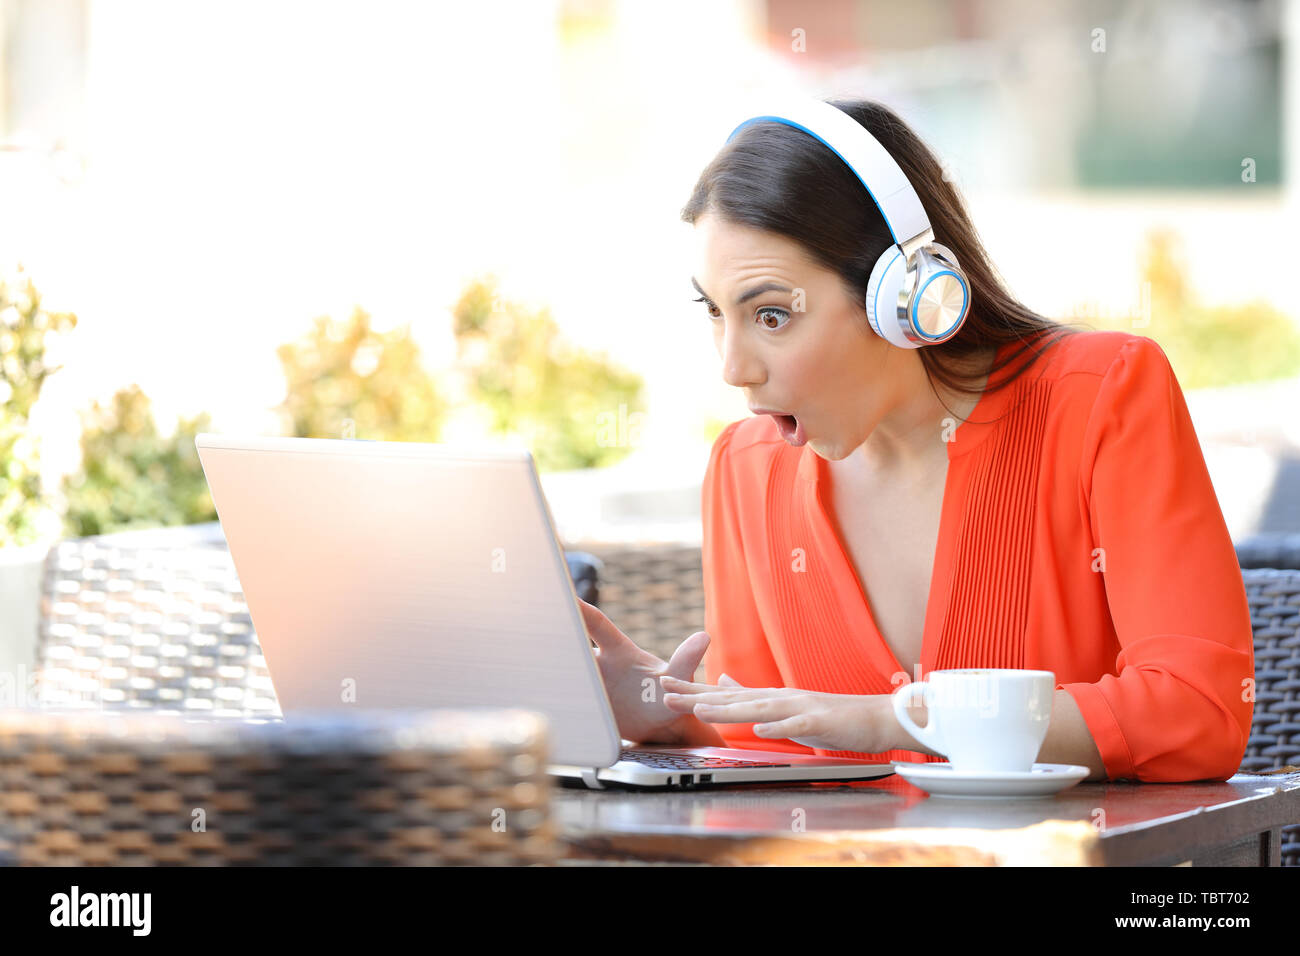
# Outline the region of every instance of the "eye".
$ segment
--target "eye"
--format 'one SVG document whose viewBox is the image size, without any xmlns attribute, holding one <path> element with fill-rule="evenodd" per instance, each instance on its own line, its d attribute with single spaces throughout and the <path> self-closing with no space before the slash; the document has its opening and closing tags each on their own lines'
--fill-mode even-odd
<svg viewBox="0 0 1300 956">
<path fill-rule="evenodd" d="M 706 304 L 706 310 L 711 318 L 719 318 L 722 316 L 714 314 L 713 310 L 717 308 L 713 303 L 703 297 L 700 297 L 693 300 L 695 302 L 701 302 Z"/>
<path fill-rule="evenodd" d="M 770 331 L 778 331 L 789 323 L 790 314 L 782 309 L 768 307 L 759 310 L 757 316 L 764 328 Z M 711 319 L 721 318 L 720 311 L 716 312 L 717 306 L 705 298 L 701 297 L 691 301 L 704 303 Z M 768 324 L 767 316 L 775 316 L 779 319 L 783 317 L 785 321 L 775 325 Z"/>
</svg>

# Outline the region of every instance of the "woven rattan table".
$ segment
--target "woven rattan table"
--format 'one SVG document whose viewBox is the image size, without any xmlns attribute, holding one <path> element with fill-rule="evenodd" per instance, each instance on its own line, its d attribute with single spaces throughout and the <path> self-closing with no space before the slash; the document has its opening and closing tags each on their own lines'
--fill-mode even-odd
<svg viewBox="0 0 1300 956">
<path fill-rule="evenodd" d="M 1153 784 L 1125 782 L 1081 783 L 1054 797 L 981 801 L 931 797 L 897 775 L 855 784 L 755 785 L 725 789 L 668 792 L 556 789 L 553 805 L 568 865 L 620 862 L 734 865 L 882 865 L 1275 866 L 1281 863 L 1281 826 L 1300 821 L 1300 767 L 1284 773 L 1238 774 L 1224 782 Z"/>
</svg>

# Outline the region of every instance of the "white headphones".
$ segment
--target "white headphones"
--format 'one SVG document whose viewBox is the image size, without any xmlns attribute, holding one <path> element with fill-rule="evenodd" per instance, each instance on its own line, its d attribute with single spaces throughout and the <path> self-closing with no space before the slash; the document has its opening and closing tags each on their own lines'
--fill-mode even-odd
<svg viewBox="0 0 1300 956">
<path fill-rule="evenodd" d="M 907 349 L 943 343 L 956 334 L 969 314 L 970 284 L 950 249 L 934 241 L 933 230 L 917 194 L 896 161 L 871 133 L 845 112 L 822 100 L 798 99 L 785 104 L 776 112 L 753 116 L 738 125 L 728 137 L 727 143 L 744 127 L 757 121 L 775 121 L 800 129 L 822 142 L 840 157 L 858 177 L 881 212 L 894 241 L 878 259 L 870 275 L 865 298 L 866 314 L 873 330 L 891 344 Z"/>
</svg>

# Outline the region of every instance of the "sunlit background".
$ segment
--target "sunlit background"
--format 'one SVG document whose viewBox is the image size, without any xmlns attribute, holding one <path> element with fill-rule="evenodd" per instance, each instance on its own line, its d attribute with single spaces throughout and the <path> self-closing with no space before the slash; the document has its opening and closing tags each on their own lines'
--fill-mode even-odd
<svg viewBox="0 0 1300 956">
<path fill-rule="evenodd" d="M 763 92 L 878 98 L 897 110 L 946 162 L 1008 287 L 1040 314 L 1151 336 L 1165 347 L 1184 386 L 1234 539 L 1263 527 L 1300 531 L 1297 498 L 1279 492 L 1300 473 L 1300 357 L 1293 279 L 1299 20 L 1295 4 L 1259 2 L 1072 3 L 960 2 L 530 0 L 460 3 L 0 0 L 0 268 L 8 293 L 5 344 L 9 465 L 5 544 L 208 518 L 193 430 L 438 441 L 498 434 L 531 444 L 564 539 L 699 541 L 699 486 L 712 440 L 725 423 L 747 415 L 743 394 L 724 384 L 703 306 L 691 302 L 691 228 L 678 220 L 697 175 Z M 21 340 L 41 343 L 50 373 L 25 411 L 14 403 Z M 40 499 L 19 474 L 25 466 L 40 478 Z"/>
</svg>

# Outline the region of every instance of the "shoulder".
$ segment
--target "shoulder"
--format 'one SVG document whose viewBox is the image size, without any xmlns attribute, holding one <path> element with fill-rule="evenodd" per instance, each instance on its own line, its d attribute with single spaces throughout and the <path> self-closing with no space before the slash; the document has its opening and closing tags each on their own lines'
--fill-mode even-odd
<svg viewBox="0 0 1300 956">
<path fill-rule="evenodd" d="M 1065 347 L 1055 363 L 1054 377 L 1059 381 L 1072 378 L 1076 387 L 1064 392 L 1073 393 L 1099 407 L 1121 405 L 1140 396 L 1147 398 L 1181 390 L 1168 357 L 1162 348 L 1154 339 L 1121 331 L 1090 331 L 1068 336 L 1060 343 Z"/>
<path fill-rule="evenodd" d="M 1077 332 L 1061 337 L 1024 374 L 1027 379 L 1050 382 L 1052 397 L 1049 403 L 1071 419 L 1083 416 L 1084 423 L 1100 411 L 1117 411 L 1140 397 L 1144 400 L 1178 390 L 1177 380 L 1166 354 L 1154 339 L 1125 332 L 1107 330 Z"/>
<path fill-rule="evenodd" d="M 1043 352 L 1043 356 L 1027 371 L 1030 376 L 1038 375 L 1051 380 L 1060 380 L 1073 375 L 1100 380 L 1113 370 L 1117 362 L 1122 360 L 1159 361 L 1164 359 L 1164 353 L 1153 339 L 1120 331 L 1106 330 L 1075 331 L 1062 336 Z"/>
</svg>

